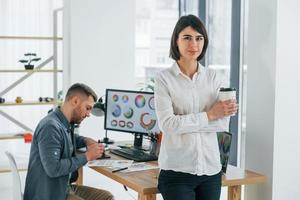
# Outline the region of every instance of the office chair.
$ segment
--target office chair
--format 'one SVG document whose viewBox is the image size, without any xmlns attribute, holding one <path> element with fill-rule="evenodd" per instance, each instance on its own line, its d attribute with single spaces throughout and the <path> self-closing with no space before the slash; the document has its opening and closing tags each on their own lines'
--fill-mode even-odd
<svg viewBox="0 0 300 200">
<path fill-rule="evenodd" d="M 12 154 L 11 153 L 6 151 L 5 153 L 7 156 L 9 160 L 10 167 L 12 172 L 13 182 L 13 200 L 23 200 L 23 195 L 21 185 L 21 181 L 20 177 L 15 160 Z"/>
</svg>

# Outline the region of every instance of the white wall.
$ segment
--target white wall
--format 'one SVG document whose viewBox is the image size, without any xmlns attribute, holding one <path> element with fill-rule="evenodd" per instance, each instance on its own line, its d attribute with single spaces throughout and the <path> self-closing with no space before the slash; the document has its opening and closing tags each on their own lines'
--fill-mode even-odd
<svg viewBox="0 0 300 200">
<path fill-rule="evenodd" d="M 64 5 L 64 83 L 65 89 L 75 82 L 82 82 L 87 84 L 93 88 L 99 96 L 105 95 L 105 88 L 133 89 L 135 85 L 134 69 L 135 65 L 135 0 L 65 0 Z M 123 189 L 122 185 L 115 182 L 84 166 L 84 184 L 89 186 L 96 187 L 108 190 L 114 194 L 117 200 L 130 199 L 130 195 Z M 92 116 L 83 122 L 80 128 L 80 134 L 86 136 L 96 139 L 103 138 L 104 134 L 103 123 L 105 118 Z M 126 133 L 109 132 L 109 137 L 118 140 L 133 140 L 133 136 Z M 131 191 L 130 193 L 136 197 L 137 193 Z"/>
<path fill-rule="evenodd" d="M 300 150 L 299 119 L 298 114 L 300 110 L 299 104 L 300 100 L 300 95 L 297 82 L 300 80 L 300 70 L 299 61 L 300 43 L 299 39 L 300 29 L 297 21 L 300 17 L 300 13 L 298 10 L 300 2 L 296 0 L 251 0 L 249 3 L 248 50 L 247 117 L 246 148 L 246 168 L 260 172 L 268 176 L 268 182 L 263 185 L 247 187 L 246 192 L 247 199 L 264 200 L 300 199 L 299 187 L 300 167 L 300 159 L 298 159 Z"/>
<path fill-rule="evenodd" d="M 273 178 L 274 182 L 273 189 L 273 195 L 275 200 L 286 199 L 300 199 L 300 194 L 299 190 L 300 186 L 299 180 L 300 174 L 300 161 L 299 157 L 300 153 L 300 130 L 299 125 L 300 119 L 299 117 L 300 109 L 299 105 L 300 101 L 299 80 L 300 82 L 300 65 L 299 61 L 300 45 L 300 28 L 299 23 L 300 15 L 299 11 L 300 3 L 298 0 L 278 0 L 277 7 L 277 56 L 276 89 L 275 96 L 276 100 L 275 109 L 276 114 L 275 119 L 275 135 L 274 146 L 276 147 L 274 150 L 274 163 L 273 170 L 274 174 Z"/>
<path fill-rule="evenodd" d="M 66 0 L 64 4 L 64 48 L 65 84 L 66 88 L 76 82 L 82 82 L 87 84 L 93 88 L 99 96 L 105 95 L 105 88 L 134 89 L 135 45 L 134 39 L 135 33 L 135 1 L 131 0 Z M 80 132 L 87 136 L 102 138 L 104 133 L 103 128 L 103 118 L 91 116 L 90 118 L 85 120 L 81 125 Z M 113 133 L 109 136 L 113 136 L 122 137 L 117 134 Z M 124 134 L 128 137 L 128 134 Z"/>
</svg>

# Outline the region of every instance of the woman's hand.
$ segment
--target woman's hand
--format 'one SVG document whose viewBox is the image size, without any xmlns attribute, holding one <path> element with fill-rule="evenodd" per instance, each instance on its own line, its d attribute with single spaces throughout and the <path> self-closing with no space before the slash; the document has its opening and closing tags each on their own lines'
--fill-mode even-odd
<svg viewBox="0 0 300 200">
<path fill-rule="evenodd" d="M 220 101 L 214 104 L 207 113 L 208 119 L 210 121 L 216 120 L 221 118 L 233 115 L 237 112 L 238 108 L 238 103 L 237 105 L 236 100 L 228 100 L 224 101 Z"/>
</svg>

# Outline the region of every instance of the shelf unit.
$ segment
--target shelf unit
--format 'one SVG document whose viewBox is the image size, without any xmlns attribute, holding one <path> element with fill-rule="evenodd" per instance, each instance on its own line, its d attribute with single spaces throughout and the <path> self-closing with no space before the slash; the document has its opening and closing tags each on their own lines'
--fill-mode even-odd
<svg viewBox="0 0 300 200">
<path fill-rule="evenodd" d="M 63 70 L 57 69 L 58 70 L 48 69 L 36 69 L 30 70 L 14 69 L 8 69 L 10 70 L 4 69 L 0 69 L 0 73 L 35 73 L 50 72 L 63 72 Z"/>
<path fill-rule="evenodd" d="M 11 102 L 7 102 L 0 104 L 0 108 L 2 106 L 15 106 L 30 105 L 58 105 L 62 103 L 58 101 L 57 102 L 53 101 L 49 102 L 45 102 L 31 101 L 24 101 L 26 102 L 19 103 Z"/>
<path fill-rule="evenodd" d="M 0 36 L 0 39 L 16 39 L 25 40 L 23 39 L 30 40 L 63 40 L 63 38 L 61 37 L 55 37 L 39 36 Z"/>
<path fill-rule="evenodd" d="M 58 69 L 58 61 L 57 57 L 58 55 L 57 42 L 63 40 L 63 38 L 58 36 L 57 26 L 58 12 L 62 12 L 62 8 L 54 10 L 53 15 L 53 36 L 0 36 L 0 40 L 48 40 L 53 41 L 53 55 L 48 58 L 38 65 L 33 70 L 17 69 L 0 69 L 0 73 L 26 73 L 23 76 L 11 84 L 2 91 L 0 91 L 0 97 L 3 97 L 6 93 L 10 91 L 25 80 L 29 78 L 32 74 L 37 73 L 53 73 L 53 96 L 54 100 L 50 102 L 26 101 L 19 103 L 11 102 L 7 102 L 0 104 L 0 115 L 12 122 L 21 128 L 26 132 L 33 132 L 33 130 L 21 122 L 2 110 L 1 111 L 1 107 L 10 106 L 25 106 L 48 105 L 59 105 L 60 103 L 57 98 L 58 90 L 58 83 L 57 85 L 58 79 L 58 73 L 62 73 L 63 71 L 62 69 Z M 43 69 L 43 67 L 53 61 L 53 65 L 52 69 Z"/>
<path fill-rule="evenodd" d="M 23 138 L 23 134 L 21 133 L 10 133 L 8 134 L 1 134 L 0 136 L 0 140 L 13 139 L 22 139 Z"/>
</svg>

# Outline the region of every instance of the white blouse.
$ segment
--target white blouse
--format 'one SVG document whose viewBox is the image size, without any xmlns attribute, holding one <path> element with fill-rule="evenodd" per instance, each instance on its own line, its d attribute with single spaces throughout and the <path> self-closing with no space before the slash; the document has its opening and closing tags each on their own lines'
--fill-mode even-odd
<svg viewBox="0 0 300 200">
<path fill-rule="evenodd" d="M 192 80 L 182 72 L 175 61 L 172 67 L 162 71 L 158 75 L 155 80 L 155 103 L 159 126 L 163 133 L 162 142 L 158 161 L 161 169 L 182 172 L 199 175 L 213 175 L 220 172 L 221 168 L 219 151 L 216 132 L 223 131 L 228 131 L 229 123 L 228 117 L 222 119 L 209 122 L 207 116 L 207 112 L 213 104 L 217 101 L 219 88 L 221 87 L 223 82 L 219 74 L 214 70 L 205 68 L 199 63 L 198 71 L 194 75 Z"/>
</svg>

